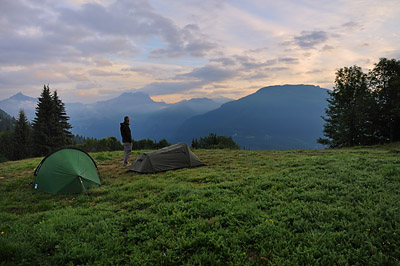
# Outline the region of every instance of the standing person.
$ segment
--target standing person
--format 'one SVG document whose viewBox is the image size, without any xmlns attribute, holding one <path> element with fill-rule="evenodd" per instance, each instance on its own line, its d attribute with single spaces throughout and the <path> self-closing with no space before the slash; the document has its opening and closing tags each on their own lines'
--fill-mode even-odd
<svg viewBox="0 0 400 266">
<path fill-rule="evenodd" d="M 129 125 L 130 120 L 128 116 L 125 116 L 124 118 L 124 122 L 122 123 L 120 123 L 120 130 L 122 138 L 122 140 L 124 148 L 124 161 L 123 165 L 126 166 L 129 164 L 128 160 L 130 156 L 132 149 L 132 140 L 131 131 Z"/>
</svg>

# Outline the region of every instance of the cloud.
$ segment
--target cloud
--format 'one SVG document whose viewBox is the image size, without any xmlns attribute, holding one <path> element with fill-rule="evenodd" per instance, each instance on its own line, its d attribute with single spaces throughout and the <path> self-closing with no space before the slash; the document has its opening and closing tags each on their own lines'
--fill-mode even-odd
<svg viewBox="0 0 400 266">
<path fill-rule="evenodd" d="M 143 87 L 140 91 L 142 91 L 151 95 L 161 95 L 172 94 L 190 90 L 202 87 L 205 83 L 202 81 L 176 81 L 174 82 L 154 82 L 147 85 Z"/>
<path fill-rule="evenodd" d="M 358 64 L 367 70 L 381 57 L 400 58 L 398 36 L 400 5 L 394 0 L 383 0 L 379 2 L 368 0 L 362 5 L 344 0 L 340 5 L 331 2 L 320 5 L 315 1 L 291 1 L 278 2 L 250 0 L 243 3 L 236 1 L 195 0 L 191 1 L 157 0 L 63 0 L 57 1 L 13 0 L 1 2 L 0 35 L 0 98 L 8 96 L 12 90 L 25 92 L 36 91 L 30 95 L 39 95 L 42 85 L 49 83 L 73 99 L 77 86 L 98 97 L 102 89 L 121 91 L 133 87 L 164 95 L 169 92 L 177 93 L 169 97 L 186 97 L 196 89 L 197 93 L 211 91 L 217 86 L 234 91 L 244 90 L 253 86 L 264 86 L 285 83 L 313 83 L 323 80 L 329 80 L 333 83 L 335 69 L 348 65 Z M 93 96 L 89 101 L 99 100 Z M 312 72 L 319 68 L 320 73 Z"/>
<path fill-rule="evenodd" d="M 125 58 L 134 58 L 140 54 L 142 45 L 154 38 L 161 40 L 158 47 L 151 47 L 148 56 L 155 58 L 165 57 L 170 58 L 187 56 L 202 57 L 207 55 L 219 47 L 216 43 L 209 41 L 207 37 L 196 24 L 188 24 L 183 27 L 179 27 L 170 19 L 158 13 L 153 9 L 148 1 L 132 1 L 120 0 L 104 6 L 96 3 L 87 3 L 77 7 L 56 4 L 50 1 L 48 7 L 40 2 L 32 2 L 28 5 L 24 2 L 17 0 L 13 1 L 7 1 L 1 4 L 3 17 L 0 23 L 0 65 L 28 65 L 46 63 L 75 62 L 82 62 L 83 57 L 88 59 L 92 57 L 101 58 L 108 56 L 121 56 Z"/>
<path fill-rule="evenodd" d="M 26 68 L 18 70 L 12 71 L 0 71 L 0 88 L 5 89 L 14 88 L 24 86 L 36 86 L 39 84 L 49 84 L 57 83 L 68 82 L 69 80 L 65 73 L 62 72 L 61 69 L 55 66 L 53 69 L 47 69 L 46 67 Z"/>
<path fill-rule="evenodd" d="M 169 57 L 173 58 L 176 57 L 180 57 L 185 55 L 189 55 L 195 57 L 203 57 L 207 55 L 214 50 L 218 48 L 218 44 L 205 40 L 207 39 L 201 32 L 198 26 L 193 24 L 190 24 L 185 26 L 182 30 L 177 29 L 170 35 L 168 35 L 167 42 L 167 47 L 165 48 L 154 49 L 149 56 L 152 58 Z M 167 30 L 172 32 L 172 29 Z"/>
<path fill-rule="evenodd" d="M 278 61 L 277 59 L 264 60 L 260 60 L 250 56 L 246 55 L 235 55 L 233 57 L 241 67 L 240 69 L 243 71 L 248 72 L 255 70 L 261 69 L 265 67 L 269 67 L 270 66 L 275 65 L 279 62 Z"/>
<path fill-rule="evenodd" d="M 350 30 L 355 30 L 362 29 L 362 25 L 361 25 L 358 23 L 353 21 L 349 21 L 349 22 L 342 24 L 342 28 L 343 27 Z"/>
<path fill-rule="evenodd" d="M 75 47 L 79 52 L 79 54 L 83 56 L 88 57 L 99 55 L 109 55 L 118 56 L 133 57 L 139 53 L 139 49 L 134 45 L 126 38 L 121 38 L 117 37 L 106 39 L 95 37 L 91 37 L 81 41 L 76 42 Z"/>
<path fill-rule="evenodd" d="M 28 25 L 33 25 L 38 24 L 42 19 L 40 14 L 43 14 L 43 10 L 27 5 L 23 1 L 19 0 L 15 0 L 11 1 L 1 1 L 1 9 L 2 19 L 0 23 L 4 23 L 7 24 L 8 28 L 1 28 L 0 32 L 6 29 L 10 32 L 21 28 L 21 26 Z"/>
<path fill-rule="evenodd" d="M 81 82 L 85 82 L 89 81 L 88 77 L 84 74 L 80 73 L 68 73 L 67 76 L 70 80 Z"/>
<path fill-rule="evenodd" d="M 160 38 L 166 45 L 166 47 L 153 48 L 149 56 L 153 58 L 168 57 L 178 57 L 188 55 L 196 57 L 200 57 L 204 56 L 217 47 L 216 43 L 209 42 L 201 32 L 200 28 L 194 24 L 189 24 L 180 29 L 173 21 L 156 12 L 147 1 L 117 1 L 108 6 L 104 6 L 94 3 L 84 4 L 79 10 L 68 9 L 64 8 L 60 10 L 60 21 L 69 25 L 79 27 L 85 27 L 87 30 L 96 32 L 109 37 L 116 37 L 130 39 L 136 41 L 142 41 L 152 38 Z"/>
<path fill-rule="evenodd" d="M 235 76 L 236 71 L 234 71 L 228 68 L 222 68 L 217 66 L 211 65 L 206 65 L 206 66 L 198 68 L 193 69 L 193 71 L 189 73 L 177 75 L 176 77 L 177 79 L 186 78 L 190 78 L 201 81 L 205 84 L 223 81 L 232 77 Z"/>
<path fill-rule="evenodd" d="M 218 58 L 214 58 L 209 61 L 211 62 L 220 63 L 221 65 L 226 66 L 231 66 L 236 65 L 236 61 L 234 59 L 227 57 L 222 57 Z"/>
<path fill-rule="evenodd" d="M 328 45 L 324 45 L 322 48 L 322 51 L 330 51 L 336 49 L 332 46 Z"/>
<path fill-rule="evenodd" d="M 173 79 L 175 81 L 155 82 L 151 83 L 143 87 L 141 90 L 151 95 L 157 95 L 172 94 L 180 92 L 189 91 L 195 89 L 199 89 L 209 84 L 226 81 L 234 78 L 238 74 L 237 70 L 225 68 L 213 65 L 207 65 L 203 67 L 195 68 L 191 71 L 187 73 L 175 75 Z"/>
<path fill-rule="evenodd" d="M 328 34 L 324 31 L 303 31 L 302 30 L 301 35 L 297 36 L 294 37 L 293 43 L 301 48 L 306 49 L 311 49 L 315 48 L 316 45 L 323 43 L 328 40 Z"/>
<path fill-rule="evenodd" d="M 296 58 L 284 57 L 286 58 L 279 58 L 278 61 L 286 64 L 298 64 L 299 62 L 300 61 Z"/>
<path fill-rule="evenodd" d="M 92 82 L 84 82 L 82 83 L 78 83 L 76 87 L 77 90 L 81 91 L 85 91 L 90 90 L 95 88 L 99 88 L 103 87 L 99 84 Z"/>
<path fill-rule="evenodd" d="M 101 70 L 99 69 L 91 69 L 93 70 L 89 70 L 88 73 L 92 76 L 99 76 L 103 77 L 116 76 L 123 76 L 123 74 L 114 72 Z"/>
<path fill-rule="evenodd" d="M 113 64 L 110 60 L 102 58 L 96 58 L 95 57 L 94 62 L 97 67 L 105 67 L 112 66 Z"/>
<path fill-rule="evenodd" d="M 262 48 L 251 49 L 246 52 L 253 53 L 255 53 L 256 54 L 264 52 L 268 50 L 270 48 L 266 47 L 262 47 Z"/>
</svg>

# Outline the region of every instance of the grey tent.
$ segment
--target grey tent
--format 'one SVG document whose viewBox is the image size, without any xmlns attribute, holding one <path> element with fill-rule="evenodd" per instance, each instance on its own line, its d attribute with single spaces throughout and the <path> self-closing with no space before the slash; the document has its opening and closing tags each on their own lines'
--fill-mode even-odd
<svg viewBox="0 0 400 266">
<path fill-rule="evenodd" d="M 153 152 L 145 153 L 139 156 L 136 160 L 132 165 L 129 170 L 141 173 L 152 173 L 182 168 L 191 167 L 195 167 L 205 165 L 189 148 L 186 144 L 182 143 L 178 143 L 161 149 Z"/>
</svg>

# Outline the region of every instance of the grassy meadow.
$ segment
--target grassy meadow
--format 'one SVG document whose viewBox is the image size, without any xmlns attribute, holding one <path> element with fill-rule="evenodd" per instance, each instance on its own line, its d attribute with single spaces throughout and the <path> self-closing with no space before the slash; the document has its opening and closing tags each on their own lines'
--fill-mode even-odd
<svg viewBox="0 0 400 266">
<path fill-rule="evenodd" d="M 0 163 L 0 265 L 400 265 L 400 143 L 392 145 L 331 150 L 261 151 L 239 150 L 194 150 L 195 154 L 208 166 L 146 175 L 129 172 L 122 165 L 123 152 L 105 152 L 91 154 L 98 164 L 102 186 L 91 188 L 88 193 L 76 195 L 51 195 L 32 189 L 33 171 L 42 158 Z M 133 160 L 143 151 L 133 151 Z"/>
</svg>

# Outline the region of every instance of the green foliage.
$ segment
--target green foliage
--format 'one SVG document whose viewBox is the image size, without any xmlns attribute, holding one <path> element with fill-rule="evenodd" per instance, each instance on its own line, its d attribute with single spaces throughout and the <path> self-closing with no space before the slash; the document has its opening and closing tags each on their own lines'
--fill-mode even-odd
<svg viewBox="0 0 400 266">
<path fill-rule="evenodd" d="M 75 141 L 83 143 L 75 146 L 88 152 L 93 152 L 112 151 L 123 150 L 123 146 L 119 140 L 114 137 L 109 137 L 98 140 L 93 138 L 84 138 L 79 136 L 75 137 Z M 158 142 L 148 139 L 145 139 L 137 141 L 134 140 L 132 141 L 134 150 L 140 150 L 147 149 L 145 150 L 154 149 L 159 149 L 171 145 L 168 141 L 164 139 Z"/>
<path fill-rule="evenodd" d="M 373 88 L 378 103 L 379 109 L 377 113 L 379 120 L 379 124 L 381 138 L 385 141 L 400 141 L 400 60 L 381 58 L 379 62 L 372 70 L 369 75 L 371 83 L 371 87 Z"/>
<path fill-rule="evenodd" d="M 68 120 L 71 119 L 66 115 L 65 105 L 58 96 L 57 90 L 56 92 L 55 90 L 52 96 L 52 100 L 54 104 L 55 109 L 54 113 L 55 119 L 55 124 L 52 125 L 52 129 L 54 138 L 55 146 L 57 147 L 61 147 L 71 145 L 73 136 L 71 132 L 69 130 L 73 127 L 69 124 Z"/>
<path fill-rule="evenodd" d="M 140 140 L 134 140 L 132 141 L 133 147 L 134 150 L 153 149 L 159 149 L 172 145 L 165 139 L 163 139 L 158 142 L 148 139 L 144 139 Z"/>
<path fill-rule="evenodd" d="M 4 162 L 12 158 L 13 154 L 13 151 L 12 146 L 13 140 L 12 131 L 14 130 L 14 126 L 16 122 L 16 120 L 0 109 L 0 162 Z"/>
<path fill-rule="evenodd" d="M 54 145 L 52 137 L 52 127 L 55 122 L 54 111 L 55 107 L 51 97 L 50 89 L 48 86 L 44 86 L 43 90 L 40 97 L 38 99 L 38 104 L 36 108 L 36 116 L 33 121 L 33 137 L 34 155 L 39 156 L 43 156 L 49 153 L 54 149 Z"/>
<path fill-rule="evenodd" d="M 29 123 L 24 111 L 20 110 L 19 116 L 17 121 L 13 120 L 13 131 L 7 132 L 0 132 L 0 161 L 15 160 L 23 159 L 33 156 L 42 156 L 46 155 L 52 151 L 62 147 L 68 146 L 72 144 L 72 133 L 70 132 L 71 126 L 68 122 L 69 118 L 66 114 L 64 103 L 60 100 L 56 91 L 51 95 L 49 86 L 45 85 L 41 94 L 38 100 L 38 104 L 36 108 L 36 116 L 33 121 L 32 125 Z"/>
<path fill-rule="evenodd" d="M 0 132 L 9 131 L 13 129 L 15 123 L 15 119 L 2 110 L 0 108 Z"/>
<path fill-rule="evenodd" d="M 76 147 L 88 152 L 94 152 L 111 151 L 115 151 L 123 149 L 123 146 L 117 138 L 113 137 L 109 137 L 98 140 L 93 138 L 86 138 L 84 139 L 84 143 L 80 144 L 77 144 Z"/>
<path fill-rule="evenodd" d="M 12 132 L 8 131 L 4 131 L 6 132 L 0 132 L 0 162 L 2 162 L 7 161 L 11 159 L 13 155 L 13 136 Z"/>
<path fill-rule="evenodd" d="M 49 86 L 45 85 L 40 97 L 38 99 L 38 105 L 36 108 L 36 116 L 33 121 L 33 137 L 34 155 L 39 156 L 43 156 L 58 148 L 72 144 L 72 134 L 68 131 L 71 127 L 68 122 L 69 118 L 66 114 L 64 105 L 58 96 L 56 90 L 52 95 Z"/>
<path fill-rule="evenodd" d="M 233 141 L 232 137 L 218 136 L 213 133 L 209 133 L 211 134 L 207 137 L 200 137 L 199 141 L 197 138 L 192 140 L 192 142 L 191 147 L 194 148 L 199 149 L 197 148 L 206 149 L 238 149 L 240 148 L 238 144 Z"/>
<path fill-rule="evenodd" d="M 326 111 L 327 117 L 322 118 L 326 121 L 324 128 L 324 133 L 329 139 L 318 140 L 323 144 L 328 144 L 332 147 L 337 147 L 361 145 L 373 144 L 377 142 L 374 126 L 374 116 L 377 110 L 376 104 L 370 91 L 367 86 L 367 75 L 363 73 L 361 67 L 354 66 L 349 68 L 345 67 L 338 70 L 336 74 L 335 85 L 333 92 L 329 92 L 328 107 Z"/>
<path fill-rule="evenodd" d="M 385 142 L 392 142 L 400 140 L 400 61 L 381 58 L 379 63 L 374 65 L 376 67 L 367 74 L 363 73 L 360 67 L 356 66 L 342 68 L 337 71 L 334 90 L 329 93 L 328 106 L 326 113 L 324 129 L 324 134 L 327 138 L 318 140 L 318 142 L 333 147 L 337 147 L 361 145 L 370 145 Z"/>
<path fill-rule="evenodd" d="M 12 149 L 13 153 L 12 160 L 18 160 L 30 157 L 32 154 L 32 140 L 31 136 L 32 132 L 31 126 L 23 110 L 20 110 L 18 120 L 16 121 L 13 136 L 13 147 Z"/>
<path fill-rule="evenodd" d="M 81 136 L 78 134 L 79 135 L 74 135 L 72 139 L 73 144 L 84 144 L 87 140 L 89 138 L 87 138 L 83 136 Z"/>
<path fill-rule="evenodd" d="M 142 175 L 129 172 L 121 165 L 122 151 L 96 153 L 92 155 L 98 164 L 103 186 L 92 188 L 87 194 L 71 195 L 51 195 L 36 191 L 28 184 L 33 178 L 33 170 L 41 158 L 0 164 L 0 232 L 0 261 L 7 265 L 335 265 L 397 265 L 400 258 L 400 235 L 398 231 L 400 224 L 400 214 L 398 210 L 400 183 L 400 173 L 398 153 L 400 144 L 393 145 L 350 149 L 290 151 L 197 150 L 196 155 L 206 163 L 207 167 L 179 170 L 147 175 Z M 144 151 L 133 151 L 132 157 L 136 157 Z"/>
<path fill-rule="evenodd" d="M 17 160 L 27 158 L 32 155 L 31 126 L 23 110 L 20 110 L 18 120 L 14 121 L 13 131 L 0 132 L 0 162 L 11 160 Z"/>
</svg>

